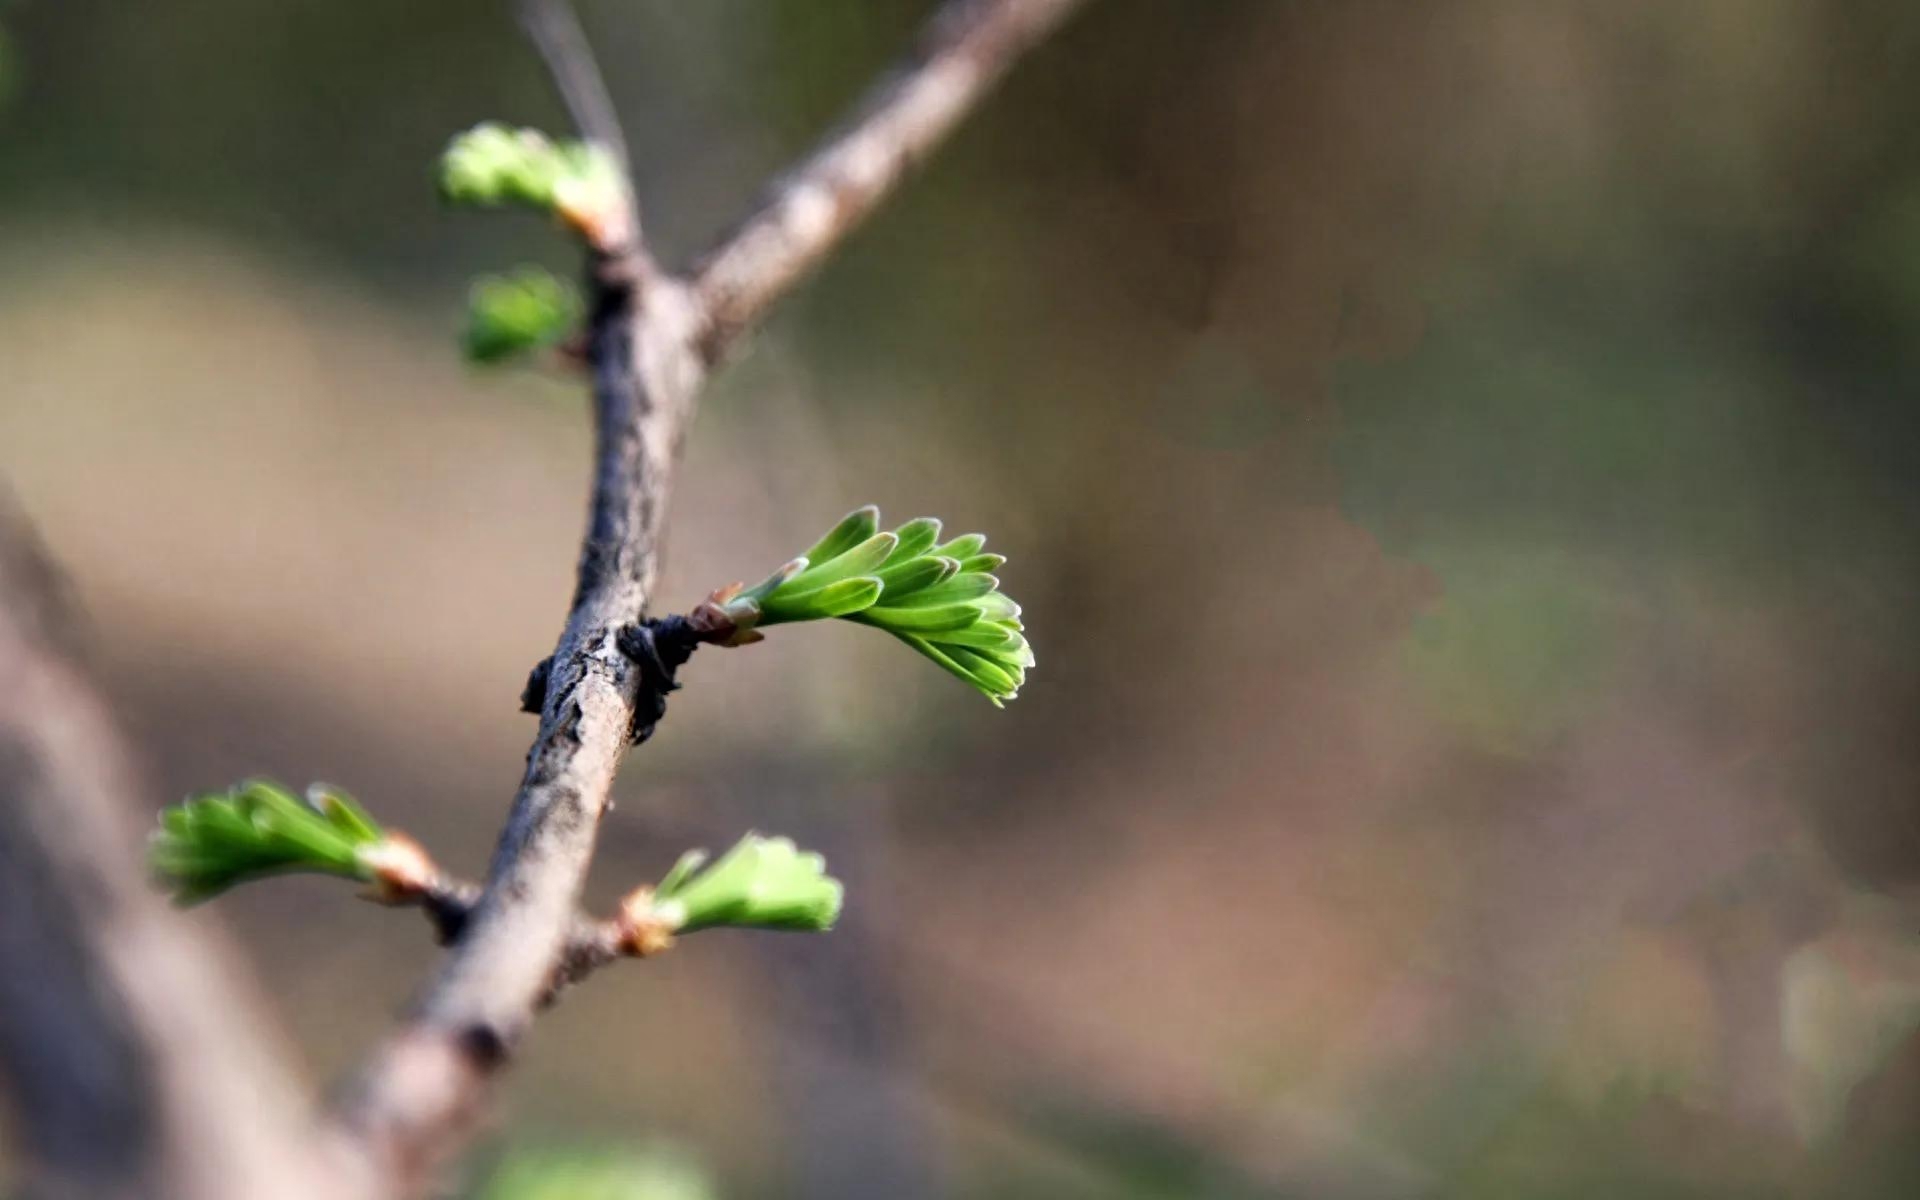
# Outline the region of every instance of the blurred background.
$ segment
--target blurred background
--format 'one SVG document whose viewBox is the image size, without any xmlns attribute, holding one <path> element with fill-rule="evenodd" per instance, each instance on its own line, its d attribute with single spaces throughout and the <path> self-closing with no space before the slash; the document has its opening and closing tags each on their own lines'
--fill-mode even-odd
<svg viewBox="0 0 1920 1200">
<path fill-rule="evenodd" d="M 719 378 L 690 441 L 661 601 L 671 608 L 772 567 L 857 503 L 989 531 L 1041 657 L 1024 696 L 1004 714 L 868 630 L 827 627 L 692 662 L 668 722 L 623 773 L 590 898 L 602 905 L 695 846 L 761 827 L 820 845 L 851 888 L 847 920 L 827 939 L 719 933 L 598 979 L 545 1019 L 510 1084 L 510 1114 L 474 1169 L 515 1147 L 618 1153 L 667 1143 L 724 1197 L 1901 1197 L 1920 1192 L 1920 472 L 1920 7 L 1900 0 L 1103 1 L 1041 52 Z M 575 255 L 537 219 L 443 213 L 429 171 L 447 136 L 485 117 L 559 128 L 561 117 L 502 4 L 17 0 L 0 14 L 0 469 L 72 573 L 101 646 L 101 672 L 165 802 L 251 774 L 336 781 L 467 872 L 481 872 L 533 729 L 514 701 L 563 620 L 584 504 L 589 429 L 581 386 L 557 375 L 465 369 L 454 346 L 469 275 L 532 261 L 571 273 Z M 583 7 L 630 132 L 653 239 L 670 261 L 699 249 L 897 53 L 930 5 L 915 0 L 590 0 Z M 236 929 L 317 1081 L 338 1078 L 427 972 L 435 953 L 418 923 L 303 880 L 258 885 L 202 914 Z"/>
</svg>

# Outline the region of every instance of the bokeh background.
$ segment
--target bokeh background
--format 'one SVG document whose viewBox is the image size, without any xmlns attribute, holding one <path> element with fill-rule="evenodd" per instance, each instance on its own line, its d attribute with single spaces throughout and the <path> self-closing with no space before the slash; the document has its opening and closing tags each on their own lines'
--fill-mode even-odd
<svg viewBox="0 0 1920 1200">
<path fill-rule="evenodd" d="M 859 502 L 991 532 L 1041 655 L 1025 695 L 1005 714 L 867 630 L 824 628 L 694 660 L 662 731 L 625 769 L 592 890 L 601 904 L 694 846 L 762 827 L 821 844 L 852 887 L 848 920 L 828 939 L 716 934 L 579 990 L 539 1028 L 477 1173 L 505 1146 L 675 1147 L 729 1197 L 1901 1197 L 1920 1192 L 1920 536 L 1920 7 L 1901 0 L 1102 1 L 1040 54 L 722 375 L 690 442 L 662 596 L 670 606 L 767 569 Z M 73 574 L 158 804 L 250 774 L 337 781 L 468 871 L 481 870 L 532 730 L 514 700 L 562 622 L 582 513 L 589 436 L 580 387 L 559 375 L 464 369 L 454 348 L 467 277 L 522 262 L 577 265 L 539 221 L 443 213 L 429 167 L 448 134 L 482 118 L 561 124 L 503 4 L 28 0 L 0 7 L 0 468 Z M 653 237 L 670 260 L 695 252 L 897 52 L 928 6 L 905 0 L 593 0 L 584 6 L 631 134 Z M 317 1081 L 339 1076 L 434 961 L 425 930 L 316 881 L 253 887 L 205 912 L 236 929 Z"/>
</svg>

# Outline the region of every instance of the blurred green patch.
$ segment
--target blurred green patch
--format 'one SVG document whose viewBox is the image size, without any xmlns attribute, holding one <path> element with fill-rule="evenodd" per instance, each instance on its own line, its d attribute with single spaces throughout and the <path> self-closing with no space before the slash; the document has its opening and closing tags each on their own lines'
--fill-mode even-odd
<svg viewBox="0 0 1920 1200">
<path fill-rule="evenodd" d="M 1343 367 L 1335 386 L 1343 423 L 1334 448 L 1347 510 L 1397 551 L 1421 558 L 1431 545 L 1535 536 L 1545 541 L 1606 548 L 1623 557 L 1670 556 L 1735 568 L 1760 562 L 1773 547 L 1768 522 L 1769 485 L 1776 482 L 1780 430 L 1763 362 L 1657 311 L 1636 311 L 1635 297 L 1528 296 L 1523 289 L 1442 320 L 1416 353 L 1397 361 Z"/>
<path fill-rule="evenodd" d="M 1423 554 L 1445 582 L 1441 601 L 1419 617 L 1401 649 L 1406 666 L 1434 708 L 1491 748 L 1523 754 L 1545 742 L 1605 696 L 1617 658 L 1613 612 L 1619 603 L 1602 567 L 1555 547 L 1473 546 Z"/>
<path fill-rule="evenodd" d="M 1445 1200 L 1487 1200 L 1494 1197 L 1526 1197 L 1530 1200 L 1735 1200 L 1786 1197 L 1788 1189 L 1775 1184 L 1783 1148 L 1759 1129 L 1745 1128 L 1638 1086 L 1621 1086 L 1596 1104 L 1579 1103 L 1550 1088 L 1531 1094 L 1433 1194 Z"/>
<path fill-rule="evenodd" d="M 573 1149 L 520 1150 L 511 1154 L 496 1167 L 473 1200 L 715 1200 L 717 1194 L 706 1172 L 676 1148 L 657 1145 L 635 1150 Z"/>
<path fill-rule="evenodd" d="M 1162 390 L 1162 402 L 1152 409 L 1153 417 L 1168 437 L 1188 444 L 1211 449 L 1240 449 L 1281 434 L 1290 416 L 1287 406 L 1279 402 L 1247 353 L 1222 338 L 1202 338 L 1178 359 Z"/>
<path fill-rule="evenodd" d="M 1866 217 L 1853 232 L 1848 253 L 1839 265 L 1861 289 L 1867 300 L 1884 308 L 1885 314 L 1901 335 L 1909 336 L 1920 327 L 1920 176 L 1889 187 L 1875 199 Z"/>
<path fill-rule="evenodd" d="M 11 98 L 16 86 L 17 72 L 15 56 L 4 29 L 0 29 L 0 105 L 6 104 Z"/>
<path fill-rule="evenodd" d="M 1618 621 L 1622 613 L 1668 609 L 1688 590 L 1780 596 L 1816 557 L 1828 561 L 1849 549 L 1832 531 L 1864 497 L 1833 475 L 1831 448 L 1802 430 L 1763 347 L 1707 322 L 1694 323 L 1618 283 L 1581 290 L 1513 280 L 1507 290 L 1460 299 L 1415 352 L 1397 361 L 1347 365 L 1336 380 L 1341 426 L 1332 449 L 1345 510 L 1391 551 L 1432 566 L 1441 581 L 1443 598 L 1413 627 L 1404 648 L 1409 669 L 1439 709 L 1491 746 L 1519 753 L 1538 745 L 1603 698 L 1631 646 Z"/>
</svg>

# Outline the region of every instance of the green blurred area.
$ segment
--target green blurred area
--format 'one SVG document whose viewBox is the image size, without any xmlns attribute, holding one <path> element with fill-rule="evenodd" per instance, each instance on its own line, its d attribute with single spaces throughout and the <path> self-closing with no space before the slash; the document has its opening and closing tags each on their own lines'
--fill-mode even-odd
<svg viewBox="0 0 1920 1200">
<path fill-rule="evenodd" d="M 808 629 L 691 663 L 669 720 L 626 771 L 591 897 L 602 904 L 692 846 L 763 828 L 823 849 L 850 889 L 841 929 L 815 942 L 722 933 L 582 989 L 550 1017 L 512 1086 L 518 1140 L 681 1143 L 729 1197 L 1908 1196 L 1916 1185 L 1919 717 L 1920 9 L 1902 0 L 1448 0 L 1444 3 L 1102 0 L 1043 52 L 725 370 L 690 442 L 663 596 L 675 608 L 780 559 L 857 503 L 991 533 L 1041 664 L 1003 715 L 860 630 Z M 430 167 L 447 136 L 486 118 L 554 127 L 560 117 L 502 5 L 29 1 L 0 9 L 0 467 L 68 563 L 108 648 L 107 677 L 153 767 L 155 805 L 247 775 L 338 780 L 448 861 L 479 870 L 529 735 L 513 699 L 563 617 L 585 484 L 584 406 L 570 380 L 463 369 L 456 350 L 468 278 L 531 261 L 572 273 L 570 250 L 537 220 L 443 212 Z M 627 122 L 651 234 L 668 262 L 698 252 L 890 59 L 930 5 L 902 0 L 598 0 L 583 6 Z M 319 1077 L 340 1073 L 428 967 L 422 932 L 313 883 L 284 882 L 225 905 Z"/>
</svg>

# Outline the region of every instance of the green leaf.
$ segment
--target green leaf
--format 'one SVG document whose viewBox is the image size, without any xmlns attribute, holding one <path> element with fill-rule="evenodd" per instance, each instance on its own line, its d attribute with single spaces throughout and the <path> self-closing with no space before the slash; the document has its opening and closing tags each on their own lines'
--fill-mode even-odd
<svg viewBox="0 0 1920 1200">
<path fill-rule="evenodd" d="M 1001 668 L 990 676 L 984 675 L 960 656 L 971 653 L 964 648 L 948 644 L 940 644 L 926 638 L 911 636 L 902 638 L 921 654 L 983 693 L 998 707 L 1003 707 L 1003 700 L 1013 698 L 1018 683 L 1009 686 L 1007 678 L 1011 673 Z"/>
<path fill-rule="evenodd" d="M 888 564 L 902 563 L 925 555 L 933 546 L 939 535 L 942 523 L 936 518 L 920 517 L 907 522 L 894 531 L 899 543 Z"/>
<path fill-rule="evenodd" d="M 999 698 L 1012 698 L 1017 692 L 1019 683 L 1014 674 L 999 663 L 976 651 L 963 646 L 948 644 L 940 648 L 969 675 L 974 682 L 990 695 Z"/>
<path fill-rule="evenodd" d="M 929 634 L 963 629 L 980 620 L 980 610 L 975 604 L 964 603 L 932 607 L 876 607 L 851 615 L 848 619 L 882 628 L 891 632 Z"/>
<path fill-rule="evenodd" d="M 761 625 L 765 625 L 839 617 L 859 612 L 871 606 L 882 595 L 882 585 L 878 577 L 861 576 L 851 579 L 841 580 L 813 590 L 788 594 L 782 590 L 762 603 Z"/>
<path fill-rule="evenodd" d="M 977 603 L 983 618 L 989 620 L 1017 620 L 1021 613 L 1021 608 L 1003 593 L 993 592 L 981 598 Z"/>
<path fill-rule="evenodd" d="M 964 560 L 980 553 L 984 547 L 986 539 L 983 534 L 964 534 L 935 549 L 934 554 Z"/>
<path fill-rule="evenodd" d="M 974 687 L 979 688 L 978 681 L 948 654 L 945 649 L 920 636 L 908 635 L 901 638 L 911 647 L 943 668 Z"/>
<path fill-rule="evenodd" d="M 877 507 L 868 505 L 853 511 L 802 556 L 810 563 L 822 563 L 834 558 L 873 536 L 878 527 L 879 513 Z"/>
<path fill-rule="evenodd" d="M 898 543 L 893 533 L 878 533 L 831 559 L 811 559 L 815 564 L 792 578 L 781 590 L 807 591 L 843 579 L 870 574 L 879 569 L 892 553 Z"/>
<path fill-rule="evenodd" d="M 345 792 L 329 785 L 317 783 L 309 787 L 307 797 L 309 803 L 316 807 L 343 836 L 356 843 L 378 841 L 383 835 L 379 827 L 359 804 Z"/>
<path fill-rule="evenodd" d="M 909 561 L 886 567 L 876 574 L 884 586 L 883 598 L 891 603 L 939 583 L 958 572 L 960 565 L 955 559 L 937 557 L 920 557 Z"/>
<path fill-rule="evenodd" d="M 994 576 L 983 574 L 967 574 L 963 573 L 902 598 L 886 597 L 888 606 L 903 607 L 924 607 L 954 603 L 979 599 L 996 590 L 999 582 Z"/>
<path fill-rule="evenodd" d="M 1020 633 L 996 622 L 978 621 L 964 628 L 939 635 L 941 642 L 984 650 L 1005 650 L 1011 653 L 1018 653 L 1026 648 L 1026 642 Z"/>
</svg>

